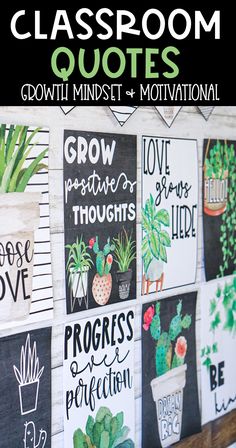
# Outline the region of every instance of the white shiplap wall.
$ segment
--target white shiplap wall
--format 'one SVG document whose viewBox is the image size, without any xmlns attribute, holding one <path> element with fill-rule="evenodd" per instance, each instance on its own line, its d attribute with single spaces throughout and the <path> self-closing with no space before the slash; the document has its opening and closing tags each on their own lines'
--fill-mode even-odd
<svg viewBox="0 0 236 448">
<path fill-rule="evenodd" d="M 203 263 L 203 253 L 201 212 L 201 191 L 202 171 L 201 167 L 203 138 L 212 137 L 236 139 L 236 107 L 216 107 L 208 122 L 198 113 L 195 107 L 185 107 L 181 110 L 170 130 L 162 121 L 153 107 L 139 107 L 122 129 L 108 107 L 76 107 L 68 115 L 64 115 L 59 107 L 21 107 L 0 107 L 0 123 L 15 123 L 50 127 L 49 176 L 50 210 L 52 260 L 53 285 L 54 297 L 54 320 L 39 324 L 32 324 L 30 328 L 49 325 L 53 325 L 52 354 L 52 448 L 64 448 L 63 437 L 62 375 L 63 329 L 64 323 L 76 319 L 76 315 L 66 316 L 64 273 L 63 207 L 63 129 L 68 129 L 135 134 L 137 135 L 138 155 L 138 223 L 137 227 L 138 247 L 138 253 L 140 253 L 140 181 L 141 177 L 140 160 L 141 138 L 142 134 L 198 139 L 199 161 L 199 208 L 198 265 L 196 285 L 175 289 L 174 294 L 199 288 L 200 282 L 204 282 Z M 141 344 L 140 340 L 141 328 L 141 306 L 140 257 L 138 263 L 138 294 L 136 308 L 135 360 L 136 432 L 136 447 L 141 448 Z M 97 313 L 102 313 L 112 309 L 116 310 L 128 305 L 121 304 L 89 311 L 78 314 L 78 318 L 89 317 Z M 1 336 L 21 331 L 26 331 L 30 327 L 21 327 L 21 329 L 6 330 L 0 333 Z M 198 309 L 197 332 L 198 348 L 199 350 L 199 329 L 200 317 Z M 155 293 L 148 298 L 142 301 L 155 300 Z M 170 290 L 162 295 L 165 296 L 170 295 Z"/>
</svg>

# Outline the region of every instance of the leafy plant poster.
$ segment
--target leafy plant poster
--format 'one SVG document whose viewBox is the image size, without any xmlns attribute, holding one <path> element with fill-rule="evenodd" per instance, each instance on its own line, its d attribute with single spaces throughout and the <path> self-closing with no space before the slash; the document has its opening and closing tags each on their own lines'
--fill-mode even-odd
<svg viewBox="0 0 236 448">
<path fill-rule="evenodd" d="M 0 124 L 0 212 L 1 216 L 0 227 L 0 329 L 51 319 L 53 315 L 53 301 L 49 217 L 48 166 L 48 154 L 49 134 L 48 129 L 9 124 L 11 125 Z"/>
<path fill-rule="evenodd" d="M 235 348 L 236 340 L 236 276 L 231 276 L 226 279 L 218 280 L 204 285 L 201 290 L 201 373 L 202 395 L 202 422 L 203 424 L 216 419 L 236 408 L 236 387 L 235 383 L 236 373 Z"/>
<path fill-rule="evenodd" d="M 72 313 L 119 302 L 121 303 L 135 298 L 136 292 L 136 136 L 67 130 L 64 133 L 64 215 L 65 237 L 65 261 L 67 313 Z"/>
<path fill-rule="evenodd" d="M 43 328 L 9 336 L 0 339 L 0 394 L 1 398 L 0 405 L 0 448 L 12 447 L 29 448 L 51 448 L 51 328 Z"/>
<path fill-rule="evenodd" d="M 194 283 L 196 275 L 197 259 L 198 195 L 198 175 L 197 142 L 193 140 L 148 136 L 142 136 L 142 143 L 142 262 L 142 295 L 155 292 L 159 294 L 163 290 Z"/>
<path fill-rule="evenodd" d="M 236 142 L 227 139 L 223 140 L 209 139 L 204 140 L 203 157 L 203 212 L 204 246 L 205 272 L 206 281 L 232 274 L 236 268 L 236 247 L 235 243 L 236 237 L 236 177 L 235 148 Z"/>
<path fill-rule="evenodd" d="M 134 389 L 134 308 L 128 308 L 123 311 L 111 313 L 90 319 L 85 319 L 66 325 L 65 329 L 63 374 L 64 380 L 64 447 L 69 448 L 79 448 L 86 446 L 97 448 L 135 448 Z"/>
<path fill-rule="evenodd" d="M 183 438 L 201 431 L 201 425 L 199 409 L 196 361 L 196 336 L 195 329 L 197 292 L 192 292 L 145 304 L 142 308 L 142 447 L 155 448 L 171 446 Z"/>
</svg>

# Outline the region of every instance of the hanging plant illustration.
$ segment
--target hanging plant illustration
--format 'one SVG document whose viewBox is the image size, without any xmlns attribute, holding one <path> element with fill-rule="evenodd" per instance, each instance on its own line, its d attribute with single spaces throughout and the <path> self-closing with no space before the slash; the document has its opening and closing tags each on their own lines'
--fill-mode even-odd
<svg viewBox="0 0 236 448">
<path fill-rule="evenodd" d="M 19 370 L 14 364 L 13 368 L 16 379 L 19 384 L 19 395 L 21 415 L 24 415 L 33 412 L 37 410 L 38 400 L 39 386 L 39 382 L 44 370 L 44 366 L 39 369 L 39 359 L 37 355 L 37 347 L 36 340 L 33 344 L 33 348 L 31 345 L 30 334 L 28 334 L 26 340 L 25 345 L 21 347 L 20 364 Z"/>
<path fill-rule="evenodd" d="M 211 148 L 211 140 L 209 139 L 207 144 L 204 165 L 204 213 L 211 216 L 217 216 L 223 214 L 226 208 L 228 193 L 228 184 L 230 176 L 229 170 L 234 158 L 234 146 L 232 145 L 228 146 L 227 141 L 217 141 Z"/>
<path fill-rule="evenodd" d="M 234 277 L 232 281 L 228 284 L 227 281 L 222 289 L 219 285 L 215 293 L 215 297 L 210 301 L 210 305 L 209 314 L 211 317 L 210 330 L 214 335 L 219 328 L 230 333 L 234 336 L 236 333 L 236 277 Z M 207 345 L 208 346 L 202 348 L 201 352 L 202 364 L 209 368 L 212 363 L 212 355 L 218 352 L 218 345 L 216 340 L 211 346 Z M 224 312 L 222 315 L 222 308 L 223 307 Z"/>
<path fill-rule="evenodd" d="M 144 235 L 142 242 L 142 255 L 144 271 L 142 282 L 142 294 L 148 294 L 150 286 L 154 281 L 156 284 L 156 293 L 158 290 L 159 283 L 162 291 L 164 280 L 164 263 L 167 263 L 167 253 L 166 248 L 171 246 L 171 240 L 167 230 L 163 229 L 170 226 L 170 220 L 168 211 L 164 209 L 157 210 L 153 197 L 150 193 L 150 197 L 146 201 L 145 206 L 142 210 L 142 228 Z"/>
<path fill-rule="evenodd" d="M 96 302 L 100 305 L 105 305 L 109 300 L 112 288 L 112 277 L 110 271 L 112 266 L 113 258 L 111 251 L 114 251 L 115 245 L 110 243 L 110 238 L 108 238 L 106 243 L 102 250 L 99 247 L 98 236 L 95 238 L 91 238 L 89 242 L 89 246 L 93 251 L 96 255 L 96 266 L 97 272 L 93 280 L 92 289 L 93 296 Z"/>
<path fill-rule="evenodd" d="M 229 267 L 229 262 L 233 263 L 234 270 L 236 270 L 236 175 L 235 154 L 234 149 L 232 149 L 231 162 L 229 165 L 228 199 L 226 209 L 222 216 L 221 232 L 220 237 L 222 256 L 223 261 L 219 268 L 219 272 L 218 277 L 223 277 Z"/>
<path fill-rule="evenodd" d="M 105 407 L 100 407 L 96 415 L 95 419 L 91 416 L 88 417 L 86 425 L 86 430 L 85 434 L 79 427 L 74 433 L 73 439 L 74 447 L 75 448 L 134 448 L 134 442 L 130 439 L 127 438 L 129 431 L 130 431 L 128 427 L 124 425 L 124 414 L 122 411 L 113 416 L 109 408 Z"/>
<path fill-rule="evenodd" d="M 155 342 L 155 357 L 156 377 L 151 381 L 152 395 L 156 405 L 157 419 L 161 444 L 163 448 L 168 447 L 180 440 L 182 421 L 183 399 L 183 392 L 186 381 L 186 374 L 187 366 L 185 362 L 185 358 L 187 351 L 187 341 L 184 335 L 181 334 L 183 330 L 187 330 L 190 328 L 192 321 L 191 315 L 188 314 L 182 315 L 182 301 L 180 300 L 176 307 L 176 314 L 171 320 L 168 330 L 162 328 L 160 312 L 161 304 L 159 301 L 154 305 L 149 306 L 143 316 L 143 329 L 150 332 L 151 337 Z M 179 406 L 168 412 L 168 431 L 164 430 L 166 426 L 166 416 L 161 411 L 167 398 L 172 395 L 178 396 Z M 172 428 L 175 424 L 175 430 Z"/>
</svg>

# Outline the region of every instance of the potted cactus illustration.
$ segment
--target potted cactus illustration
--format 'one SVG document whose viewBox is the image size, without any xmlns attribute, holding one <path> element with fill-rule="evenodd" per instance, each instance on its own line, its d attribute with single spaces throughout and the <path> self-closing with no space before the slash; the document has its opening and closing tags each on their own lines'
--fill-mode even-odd
<svg viewBox="0 0 236 448">
<path fill-rule="evenodd" d="M 37 347 L 36 340 L 31 347 L 30 333 L 28 334 L 26 340 L 25 345 L 21 347 L 20 364 L 19 370 L 14 364 L 13 368 L 16 379 L 19 384 L 19 395 L 21 415 L 25 415 L 37 410 L 39 389 L 39 382 L 44 370 L 44 366 L 40 368 L 39 365 L 39 360 L 37 354 Z"/>
<path fill-rule="evenodd" d="M 99 247 L 98 237 L 96 235 L 96 238 L 92 238 L 89 243 L 89 247 L 92 249 L 96 256 L 96 268 L 97 272 L 93 280 L 92 289 L 93 296 L 97 304 L 101 305 L 105 305 L 109 300 L 112 288 L 112 277 L 110 271 L 112 266 L 113 258 L 111 253 L 115 248 L 114 244 L 110 244 L 110 238 L 107 239 L 107 242 L 101 251 Z"/>
<path fill-rule="evenodd" d="M 30 421 L 25 423 L 24 439 L 23 440 L 24 444 L 24 448 L 44 448 L 46 444 L 47 438 L 47 433 L 45 430 L 41 429 L 40 428 L 38 440 L 36 438 L 36 430 L 34 422 Z"/>
<path fill-rule="evenodd" d="M 114 261 L 118 266 L 118 270 L 116 273 L 116 277 L 118 285 L 119 291 L 119 295 L 120 299 L 124 300 L 129 297 L 131 280 L 132 280 L 132 270 L 130 266 L 132 262 L 136 257 L 135 246 L 135 241 L 132 240 L 132 235 L 128 235 L 127 231 L 123 227 L 123 229 L 113 241 L 115 247 L 114 252 Z"/>
<path fill-rule="evenodd" d="M 113 416 L 111 411 L 106 407 L 100 407 L 96 415 L 95 419 L 91 416 L 88 417 L 86 425 L 86 430 L 85 434 L 79 427 L 74 433 L 73 440 L 74 448 L 85 448 L 83 447 L 92 448 L 134 448 L 134 442 L 130 439 L 127 438 L 129 431 L 130 431 L 128 427 L 124 425 L 124 414 L 122 411 Z"/>
<path fill-rule="evenodd" d="M 155 364 L 157 377 L 151 381 L 152 395 L 156 405 L 157 418 L 160 441 L 163 448 L 167 447 L 180 440 L 182 423 L 183 397 L 183 390 L 185 386 L 187 365 L 185 363 L 185 358 L 187 350 L 187 339 L 180 333 L 184 330 L 190 329 L 191 321 L 191 316 L 187 314 L 182 315 L 182 301 L 180 300 L 176 308 L 176 314 L 171 320 L 168 331 L 163 330 L 161 324 L 160 309 L 161 303 L 157 301 L 156 306 L 150 305 L 144 314 L 143 330 L 149 331 L 156 344 L 155 349 Z M 171 403 L 171 406 L 167 406 L 166 403 Z"/>
<path fill-rule="evenodd" d="M 164 263 L 167 263 L 167 253 L 166 248 L 171 246 L 171 241 L 168 232 L 162 227 L 169 227 L 170 223 L 169 214 L 167 210 L 163 209 L 158 210 L 155 205 L 153 196 L 150 193 L 150 197 L 146 201 L 145 206 L 142 210 L 142 228 L 144 236 L 142 242 L 142 255 L 144 272 L 142 280 L 142 295 L 149 294 L 149 290 L 152 283 L 155 283 L 155 291 L 157 292 L 160 285 L 160 289 L 162 292 L 164 281 Z"/>
<path fill-rule="evenodd" d="M 0 234 L 2 250 L 4 254 L 0 268 L 0 275 L 4 284 L 4 293 L 1 298 L 0 309 L 0 322 L 6 322 L 14 320 L 27 318 L 30 311 L 32 288 L 34 237 L 34 232 L 38 228 L 40 215 L 39 211 L 40 193 L 26 191 L 28 183 L 33 176 L 40 171 L 47 168 L 42 162 L 48 150 L 44 149 L 39 155 L 31 160 L 29 158 L 36 143 L 33 144 L 32 141 L 39 131 L 39 127 L 32 132 L 29 132 L 28 126 L 10 125 L 8 129 L 3 123 L 0 127 L 0 212 L 1 216 L 0 225 Z M 22 257 L 20 262 L 17 256 L 8 257 L 8 247 L 11 243 L 12 251 L 17 253 L 17 248 L 21 247 Z M 26 274 L 22 278 L 22 272 Z"/>
<path fill-rule="evenodd" d="M 91 257 L 88 251 L 89 246 L 86 246 L 82 236 L 81 236 L 79 240 L 78 236 L 76 240 L 73 244 L 68 244 L 65 246 L 69 251 L 66 267 L 67 272 L 68 276 L 69 285 L 71 289 L 71 308 L 73 312 L 73 310 L 77 299 L 81 305 L 83 298 L 85 301 L 86 307 L 88 310 L 87 290 L 88 292 L 88 272 L 93 264 Z"/>
<path fill-rule="evenodd" d="M 229 168 L 232 163 L 234 166 L 234 145 L 228 145 L 226 140 L 223 142 L 218 140 L 211 148 L 211 140 L 209 139 L 207 143 L 204 165 L 204 213 L 211 216 L 217 216 L 223 214 L 226 209 L 228 196 Z"/>
</svg>

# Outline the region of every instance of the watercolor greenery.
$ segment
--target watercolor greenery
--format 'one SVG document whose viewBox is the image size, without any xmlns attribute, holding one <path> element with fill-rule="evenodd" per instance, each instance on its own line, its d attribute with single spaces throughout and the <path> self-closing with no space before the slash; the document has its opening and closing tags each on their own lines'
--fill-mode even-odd
<svg viewBox="0 0 236 448">
<path fill-rule="evenodd" d="M 229 263 L 233 262 L 234 272 L 236 269 L 236 175 L 235 154 L 233 149 L 233 159 L 229 166 L 229 171 L 228 176 L 229 180 L 228 185 L 228 199 L 226 209 L 222 216 L 222 222 L 220 230 L 221 231 L 220 238 L 222 254 L 222 263 L 219 268 L 219 272 L 218 277 L 223 277 L 229 267 Z"/>
<path fill-rule="evenodd" d="M 209 313 L 211 317 L 210 327 L 210 331 L 214 333 L 220 328 L 234 335 L 236 334 L 236 277 L 234 277 L 232 281 L 229 283 L 226 282 L 223 288 L 218 286 L 214 297 L 211 299 Z M 216 341 L 212 345 L 208 345 L 202 348 L 201 352 L 202 364 L 209 368 L 212 363 L 211 356 L 218 352 L 218 345 Z M 223 306 L 223 313 L 219 309 L 220 306 Z"/>
<path fill-rule="evenodd" d="M 176 314 L 171 320 L 168 331 L 163 331 L 161 327 L 160 308 L 162 303 L 157 302 L 155 306 L 153 305 L 148 308 L 144 314 L 143 330 L 147 331 L 150 330 L 151 337 L 153 338 L 156 343 L 156 348 L 155 361 L 157 377 L 163 375 L 171 369 L 178 367 L 184 364 L 187 348 L 187 342 L 185 337 L 181 335 L 182 330 L 186 330 L 190 328 L 192 320 L 191 315 L 188 314 L 182 315 L 182 300 L 179 301 L 176 307 Z"/>
<path fill-rule="evenodd" d="M 10 125 L 8 130 L 5 125 L 1 124 L 0 127 L 0 193 L 21 192 L 25 191 L 27 185 L 32 176 L 41 170 L 47 168 L 46 164 L 41 163 L 48 151 L 48 148 L 41 152 L 31 163 L 27 164 L 27 158 L 29 157 L 32 150 L 36 144 L 32 144 L 32 140 L 41 128 L 37 128 L 27 137 L 28 130 L 28 126 Z"/>
<path fill-rule="evenodd" d="M 117 265 L 120 272 L 127 272 L 129 269 L 132 262 L 136 257 L 135 252 L 135 241 L 132 240 L 132 234 L 129 235 L 125 229 L 123 228 L 116 238 L 113 238 L 114 250 L 114 260 Z"/>
<path fill-rule="evenodd" d="M 96 415 L 95 420 L 92 416 L 88 416 L 85 434 L 79 427 L 74 433 L 73 440 L 74 448 L 134 448 L 134 443 L 131 439 L 127 439 L 129 428 L 124 425 L 124 412 L 119 412 L 114 417 L 108 407 L 100 407 Z"/>
<path fill-rule="evenodd" d="M 169 227 L 170 223 L 169 214 L 167 210 L 163 209 L 157 210 L 153 197 L 150 193 L 150 197 L 146 201 L 145 206 L 142 210 L 142 228 L 144 233 L 144 237 L 142 241 L 142 255 L 144 266 L 145 273 L 147 273 L 150 264 L 154 258 L 163 262 L 167 263 L 167 254 L 166 247 L 171 247 L 171 241 L 168 232 L 162 227 Z"/>
</svg>

